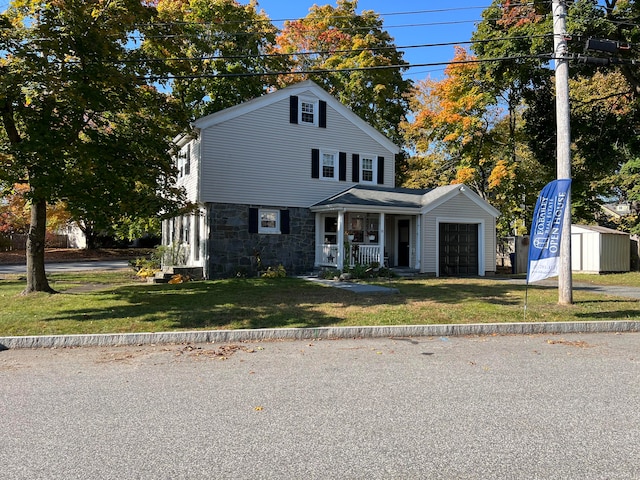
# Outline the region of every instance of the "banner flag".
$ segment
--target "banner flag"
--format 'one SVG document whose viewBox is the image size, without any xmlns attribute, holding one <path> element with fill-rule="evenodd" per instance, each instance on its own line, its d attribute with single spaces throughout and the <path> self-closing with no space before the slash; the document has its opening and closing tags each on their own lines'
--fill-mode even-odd
<svg viewBox="0 0 640 480">
<path fill-rule="evenodd" d="M 539 281 L 558 274 L 558 264 L 560 252 L 560 243 L 563 225 L 564 212 L 571 183 L 571 179 L 560 179 L 551 182 L 544 187 L 540 194 L 535 207 L 530 236 L 529 255 L 527 274 L 527 283 Z"/>
</svg>

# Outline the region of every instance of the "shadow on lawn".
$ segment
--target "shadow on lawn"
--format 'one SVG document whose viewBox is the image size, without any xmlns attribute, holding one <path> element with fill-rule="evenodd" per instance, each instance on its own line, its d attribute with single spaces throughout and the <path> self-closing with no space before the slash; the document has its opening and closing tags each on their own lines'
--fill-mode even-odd
<svg viewBox="0 0 640 480">
<path fill-rule="evenodd" d="M 146 285 L 124 286 L 109 290 L 86 293 L 93 297 L 97 296 L 104 300 L 104 306 L 85 309 L 66 310 L 44 320 L 47 321 L 63 320 L 80 321 L 103 321 L 128 318 L 136 322 L 158 322 L 164 328 L 191 329 L 202 328 L 258 328 L 281 327 L 316 327 L 334 324 L 342 320 L 315 309 L 317 303 L 334 302 L 345 305 L 354 294 L 331 289 L 331 295 L 327 296 L 327 289 L 297 279 L 233 279 L 224 281 L 208 282 L 192 282 L 174 285 Z"/>
<path fill-rule="evenodd" d="M 105 291 L 88 292 L 84 294 L 100 299 L 93 308 L 80 308 L 62 311 L 46 320 L 97 321 L 129 319 L 133 322 L 156 322 L 158 326 L 155 330 L 166 328 L 189 329 L 228 328 L 318 327 L 338 324 L 344 321 L 343 317 L 327 313 L 334 309 L 353 307 L 370 307 L 378 305 L 403 305 L 408 303 L 430 301 L 447 304 L 484 301 L 488 303 L 504 305 L 516 305 L 522 302 L 521 295 L 513 295 L 514 286 L 500 283 L 472 282 L 459 283 L 443 281 L 411 282 L 393 284 L 400 290 L 400 294 L 380 295 L 359 294 L 294 278 L 278 279 L 234 279 L 211 282 L 193 282 L 175 285 L 147 285 L 125 286 Z"/>
</svg>

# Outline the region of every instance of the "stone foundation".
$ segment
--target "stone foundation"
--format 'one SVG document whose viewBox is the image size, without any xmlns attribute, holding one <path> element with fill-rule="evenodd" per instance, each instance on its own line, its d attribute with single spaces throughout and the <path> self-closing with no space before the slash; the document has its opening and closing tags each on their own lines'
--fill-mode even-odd
<svg viewBox="0 0 640 480">
<path fill-rule="evenodd" d="M 315 215 L 305 208 L 288 208 L 290 230 L 290 234 L 269 234 L 249 233 L 249 208 L 286 208 L 274 206 L 218 204 L 207 204 L 210 228 L 208 247 L 209 253 L 209 278 L 218 278 L 240 276 L 257 276 L 260 270 L 264 270 L 282 265 L 289 275 L 305 273 L 313 270 L 315 255 Z"/>
</svg>

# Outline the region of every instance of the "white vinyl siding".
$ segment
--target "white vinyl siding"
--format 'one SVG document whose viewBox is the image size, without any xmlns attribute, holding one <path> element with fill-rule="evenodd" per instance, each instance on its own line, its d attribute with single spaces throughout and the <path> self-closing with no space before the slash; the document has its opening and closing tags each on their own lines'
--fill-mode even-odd
<svg viewBox="0 0 640 480">
<path fill-rule="evenodd" d="M 423 250 L 421 272 L 434 274 L 438 271 L 437 266 L 438 258 L 437 254 L 438 248 L 438 218 L 446 218 L 448 223 L 455 223 L 456 219 L 460 219 L 459 223 L 483 223 L 483 236 L 481 243 L 483 250 L 481 255 L 484 259 L 483 271 L 488 272 L 495 272 L 496 264 L 495 218 L 485 210 L 462 194 L 458 194 L 439 206 L 424 215 L 422 225 L 423 232 L 422 245 Z"/>
<path fill-rule="evenodd" d="M 202 130 L 201 136 L 203 159 L 200 201 L 209 202 L 307 207 L 355 184 L 349 181 L 326 182 L 311 178 L 311 150 L 342 152 L 357 152 L 366 151 L 373 155 L 385 157 L 384 186 L 394 187 L 394 154 L 348 119 L 327 106 L 327 128 L 308 128 L 303 125 L 289 123 L 289 97 Z M 347 181 L 352 179 L 351 162 L 347 162 Z M 336 170 L 339 162 L 336 154 Z"/>
<path fill-rule="evenodd" d="M 200 141 L 197 140 L 192 140 L 181 148 L 175 162 L 179 172 L 176 186 L 185 188 L 188 201 L 196 202 L 198 197 L 199 167 Z"/>
</svg>

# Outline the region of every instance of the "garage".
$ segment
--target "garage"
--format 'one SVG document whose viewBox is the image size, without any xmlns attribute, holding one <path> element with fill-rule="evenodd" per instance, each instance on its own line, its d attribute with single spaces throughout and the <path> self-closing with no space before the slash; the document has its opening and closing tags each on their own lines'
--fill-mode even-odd
<svg viewBox="0 0 640 480">
<path fill-rule="evenodd" d="M 462 223 L 439 223 L 439 272 L 440 276 L 465 276 L 478 275 L 479 270 L 478 231 L 478 224 Z"/>
</svg>

